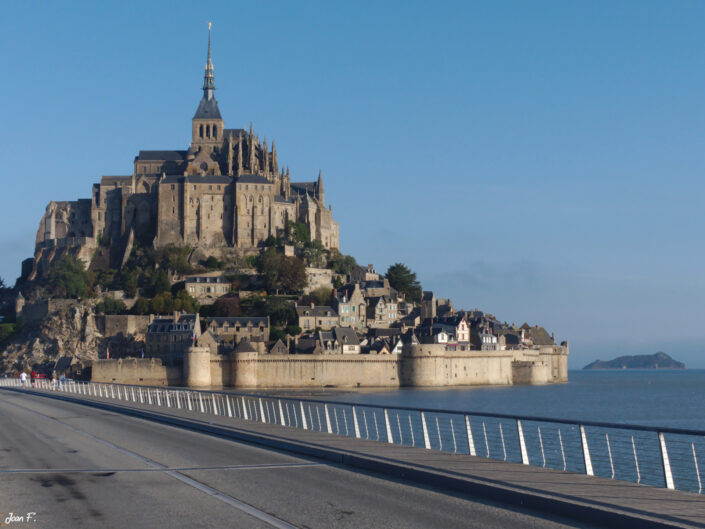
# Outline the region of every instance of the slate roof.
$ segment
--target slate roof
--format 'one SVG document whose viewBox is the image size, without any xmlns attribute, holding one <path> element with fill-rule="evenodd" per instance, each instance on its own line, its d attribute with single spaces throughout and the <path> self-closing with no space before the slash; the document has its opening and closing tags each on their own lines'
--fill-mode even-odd
<svg viewBox="0 0 705 529">
<path fill-rule="evenodd" d="M 205 97 L 203 97 L 200 102 L 196 112 L 193 119 L 222 119 L 221 115 L 219 111 L 217 102 L 214 98 L 208 99 Z"/>
<path fill-rule="evenodd" d="M 215 283 L 219 284 L 230 283 L 225 277 L 221 276 L 192 276 L 184 279 L 184 283 Z"/>
<path fill-rule="evenodd" d="M 294 199 L 290 197 L 291 198 L 287 198 L 281 195 L 275 195 L 274 200 L 275 202 L 284 203 L 288 203 L 292 204 L 294 203 Z"/>
<path fill-rule="evenodd" d="M 192 176 L 174 175 L 166 175 L 159 183 L 177 183 L 206 184 L 230 184 L 232 180 L 231 176 L 219 175 L 212 175 L 202 176 L 196 175 Z"/>
<path fill-rule="evenodd" d="M 224 136 L 227 137 L 231 137 L 236 138 L 240 135 L 244 136 L 245 137 L 247 133 L 245 129 L 225 129 L 224 132 Z"/>
<path fill-rule="evenodd" d="M 141 161 L 174 161 L 179 162 L 184 161 L 187 153 L 187 151 L 159 150 L 140 150 L 136 160 Z"/>
<path fill-rule="evenodd" d="M 209 319 L 208 327 L 212 327 L 214 325 L 221 327 L 226 323 L 232 326 L 236 325 L 245 326 L 249 323 L 253 327 L 257 327 L 260 325 L 269 326 L 269 317 L 213 317 Z"/>
<path fill-rule="evenodd" d="M 296 309 L 298 316 L 305 316 L 324 317 L 337 318 L 338 316 L 337 312 L 332 307 L 328 306 L 317 306 L 311 307 L 307 305 L 297 306 Z"/>
<path fill-rule="evenodd" d="M 308 338 L 303 338 L 298 341 L 296 352 L 302 354 L 311 354 L 314 352 L 316 345 L 316 340 Z"/>
<path fill-rule="evenodd" d="M 293 181 L 290 185 L 292 191 L 298 194 L 309 194 L 313 195 L 315 192 L 316 182 L 300 182 L 294 183 Z"/>
<path fill-rule="evenodd" d="M 242 340 L 235 349 L 236 354 L 237 353 L 254 353 L 258 352 L 250 342 L 248 341 Z"/>
<path fill-rule="evenodd" d="M 352 328 L 348 327 L 335 327 L 332 331 L 339 343 L 345 345 L 359 345 L 360 343 L 356 333 Z"/>
<path fill-rule="evenodd" d="M 266 184 L 273 184 L 268 179 L 261 175 L 247 174 L 243 174 L 238 177 L 237 180 L 238 183 L 245 183 Z"/>
</svg>

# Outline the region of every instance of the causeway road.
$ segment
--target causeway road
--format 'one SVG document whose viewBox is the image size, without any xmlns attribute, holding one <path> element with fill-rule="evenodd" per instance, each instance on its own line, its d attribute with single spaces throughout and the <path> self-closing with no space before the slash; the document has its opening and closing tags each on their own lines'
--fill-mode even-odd
<svg viewBox="0 0 705 529">
<path fill-rule="evenodd" d="M 289 454 L 87 406 L 0 389 L 0 526 L 23 528 L 94 528 L 98 527 L 241 528 L 444 528 L 553 528 L 597 526 L 509 507 L 468 496 L 454 495 L 372 473 L 354 471 L 323 461 Z"/>
</svg>

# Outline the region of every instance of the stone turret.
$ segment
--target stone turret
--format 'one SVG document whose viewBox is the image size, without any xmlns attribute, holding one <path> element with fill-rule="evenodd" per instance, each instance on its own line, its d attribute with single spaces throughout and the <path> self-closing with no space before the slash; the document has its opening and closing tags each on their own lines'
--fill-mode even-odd
<svg viewBox="0 0 705 529">
<path fill-rule="evenodd" d="M 316 198 L 322 203 L 320 204 L 324 204 L 324 188 L 322 176 L 322 172 L 323 171 L 319 170 L 318 181 L 317 179 L 316 188 Z"/>
</svg>

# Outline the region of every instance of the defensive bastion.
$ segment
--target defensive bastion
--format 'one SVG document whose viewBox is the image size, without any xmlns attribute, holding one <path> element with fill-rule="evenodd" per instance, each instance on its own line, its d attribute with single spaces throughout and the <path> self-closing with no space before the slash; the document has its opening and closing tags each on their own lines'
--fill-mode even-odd
<svg viewBox="0 0 705 529">
<path fill-rule="evenodd" d="M 569 347 L 565 341 L 561 346 L 544 346 L 532 349 L 497 351 L 446 351 L 444 345 L 438 344 L 406 346 L 401 355 L 282 355 L 251 353 L 232 353 L 226 356 L 212 355 L 207 347 L 193 347 L 186 353 L 183 366 L 165 366 L 157 359 L 136 359 L 98 360 L 93 363 L 92 381 L 152 385 L 181 385 L 189 387 L 288 388 L 356 387 L 438 387 L 484 385 L 540 384 L 566 382 Z"/>
</svg>

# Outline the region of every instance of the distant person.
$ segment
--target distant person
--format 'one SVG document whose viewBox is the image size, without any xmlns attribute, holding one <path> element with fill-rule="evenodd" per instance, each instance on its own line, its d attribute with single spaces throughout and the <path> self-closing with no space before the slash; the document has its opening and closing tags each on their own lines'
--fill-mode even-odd
<svg viewBox="0 0 705 529">
<path fill-rule="evenodd" d="M 24 371 L 22 373 L 21 371 L 20 377 L 21 385 L 24 386 L 26 385 L 27 375 Z"/>
<path fill-rule="evenodd" d="M 55 370 L 53 370 L 50 374 L 49 379 L 50 377 L 50 385 L 52 390 L 55 389 L 56 385 L 56 380 L 57 374 Z"/>
<path fill-rule="evenodd" d="M 35 386 L 35 382 L 37 378 L 37 372 L 33 369 L 31 372 L 30 376 L 31 380 L 31 386 L 33 387 Z"/>
<path fill-rule="evenodd" d="M 58 382 L 58 388 L 61 389 L 63 384 L 65 383 L 65 376 L 66 375 L 62 374 L 59 379 Z"/>
</svg>

